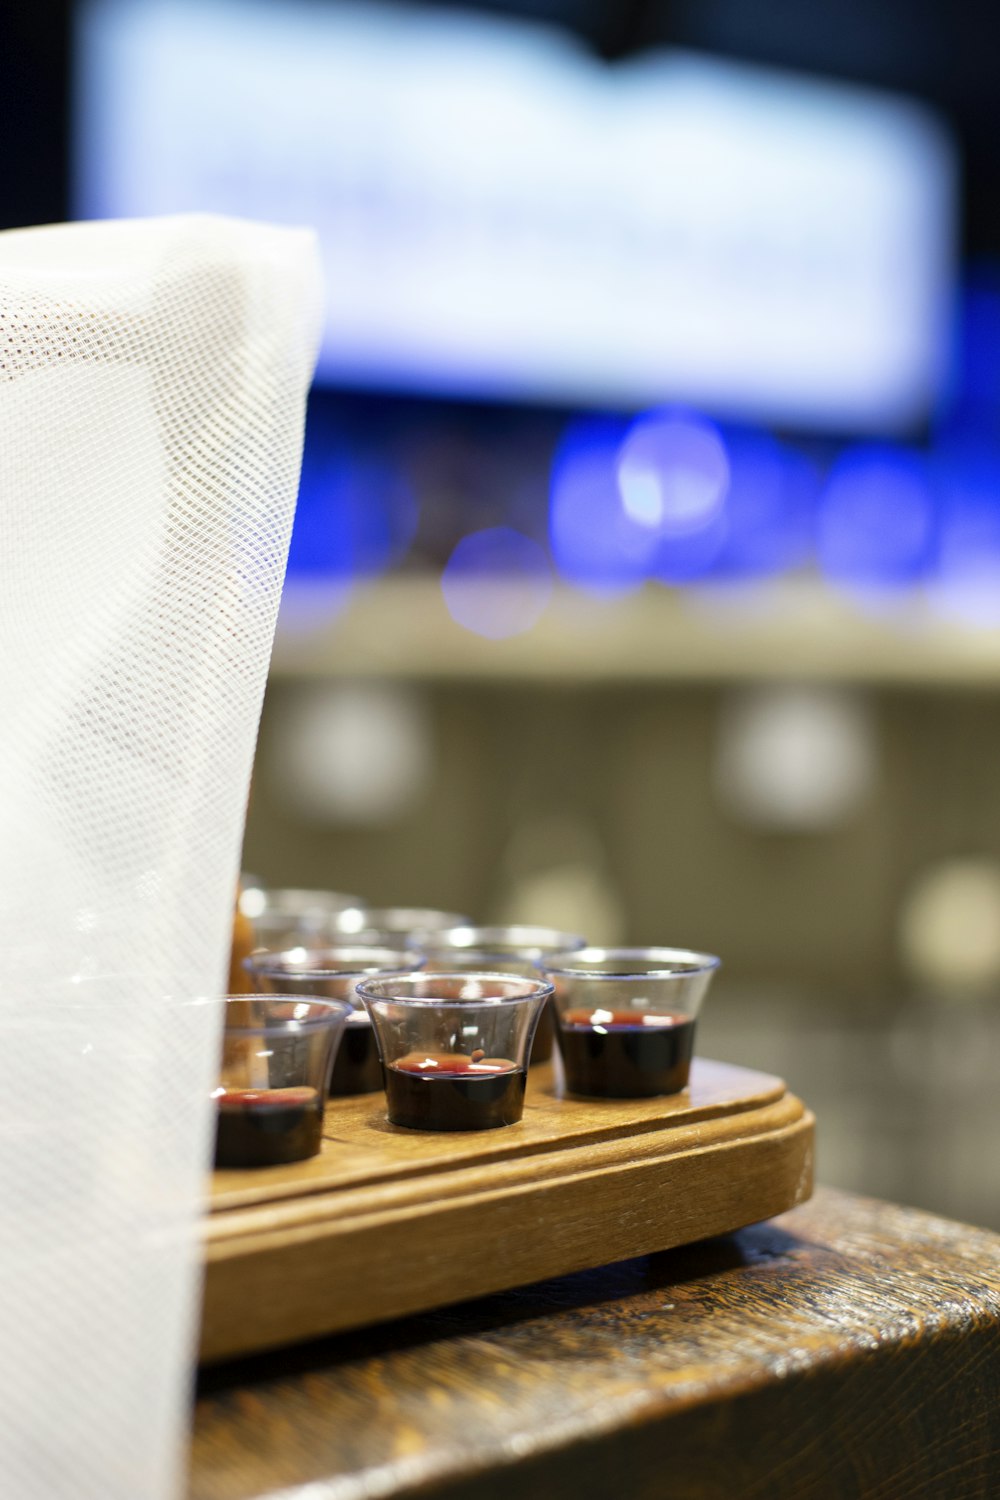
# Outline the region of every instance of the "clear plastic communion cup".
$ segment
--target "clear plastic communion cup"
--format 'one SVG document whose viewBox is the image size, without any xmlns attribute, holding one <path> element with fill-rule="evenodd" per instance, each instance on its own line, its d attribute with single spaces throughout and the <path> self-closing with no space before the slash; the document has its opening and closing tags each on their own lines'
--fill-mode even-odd
<svg viewBox="0 0 1000 1500">
<path fill-rule="evenodd" d="M 218 1085 L 213 1094 L 217 1104 L 216 1168 L 241 1168 L 284 1164 L 314 1156 L 320 1151 L 323 1111 L 333 1061 L 351 1007 L 342 1003 L 287 995 L 227 997 L 222 1059 Z"/>
<path fill-rule="evenodd" d="M 521 1120 L 531 1042 L 541 1011 L 552 992 L 552 985 L 535 979 L 492 973 L 438 972 L 362 981 L 356 987 L 374 1026 L 383 1068 L 389 1122 L 410 1128 L 434 1131 L 481 1130 L 513 1124 Z"/>
<path fill-rule="evenodd" d="M 422 943 L 430 967 L 466 971 L 513 973 L 536 978 L 545 956 L 584 948 L 588 943 L 584 937 L 547 927 L 527 924 L 507 925 L 481 926 L 462 925 L 426 935 Z M 531 1064 L 548 1060 L 552 1054 L 555 1022 L 553 1005 L 549 1002 L 543 1009 L 536 1031 L 530 1057 Z"/>
<path fill-rule="evenodd" d="M 344 945 L 322 948 L 293 948 L 282 953 L 256 952 L 243 962 L 257 993 L 282 993 L 341 1001 L 350 1006 L 343 1037 L 336 1055 L 329 1087 L 330 1097 L 358 1095 L 383 1089 L 382 1071 L 371 1021 L 355 990 L 359 979 L 409 973 L 423 967 L 423 955 L 414 949 Z"/>
<path fill-rule="evenodd" d="M 468 923 L 469 919 L 463 915 L 425 908 L 391 907 L 380 908 L 360 906 L 336 913 L 332 924 L 341 941 L 352 942 L 355 934 L 370 931 L 379 933 L 394 946 L 411 944 L 423 950 L 426 946 L 425 939 L 429 934 Z"/>
<path fill-rule="evenodd" d="M 239 909 L 251 924 L 255 948 L 282 950 L 298 945 L 315 946 L 335 941 L 339 930 L 335 924 L 335 919 L 341 911 L 358 909 L 357 898 L 350 895 L 317 889 L 247 887 L 240 893 Z"/>
<path fill-rule="evenodd" d="M 593 1097 L 649 1097 L 679 1092 L 687 1086 L 699 1009 L 720 961 L 716 956 L 674 948 L 591 948 L 546 957 L 539 967 L 554 985 L 559 1047 L 568 1092 Z"/>
</svg>

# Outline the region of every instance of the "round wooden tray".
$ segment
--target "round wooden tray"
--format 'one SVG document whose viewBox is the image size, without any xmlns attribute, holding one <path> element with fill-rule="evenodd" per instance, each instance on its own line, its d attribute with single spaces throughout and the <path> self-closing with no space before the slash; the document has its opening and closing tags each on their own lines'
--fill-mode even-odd
<svg viewBox="0 0 1000 1500">
<path fill-rule="evenodd" d="M 809 1197 L 812 1187 L 814 1117 L 777 1077 L 696 1058 L 687 1091 L 651 1100 L 586 1100 L 561 1096 L 549 1065 L 531 1069 L 522 1123 L 494 1131 L 442 1135 L 406 1130 L 387 1124 L 382 1094 L 331 1101 L 326 1108 L 321 1155 L 291 1166 L 214 1173 L 207 1226 L 201 1358 L 214 1360 L 376 1322 L 724 1233 L 786 1210 Z"/>
</svg>

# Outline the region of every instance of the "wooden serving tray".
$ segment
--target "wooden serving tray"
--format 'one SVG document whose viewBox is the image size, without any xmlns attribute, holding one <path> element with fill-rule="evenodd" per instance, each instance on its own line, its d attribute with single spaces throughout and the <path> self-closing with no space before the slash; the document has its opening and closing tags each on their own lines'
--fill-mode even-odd
<svg viewBox="0 0 1000 1500">
<path fill-rule="evenodd" d="M 696 1058 L 688 1091 L 652 1100 L 597 1101 L 561 1097 L 548 1064 L 530 1070 L 522 1123 L 475 1133 L 431 1134 L 389 1125 L 381 1093 L 333 1101 L 327 1106 L 321 1155 L 291 1166 L 214 1173 L 207 1221 L 201 1358 L 215 1360 L 385 1320 L 723 1233 L 787 1210 L 810 1196 L 812 1185 L 814 1117 L 777 1077 Z"/>
</svg>

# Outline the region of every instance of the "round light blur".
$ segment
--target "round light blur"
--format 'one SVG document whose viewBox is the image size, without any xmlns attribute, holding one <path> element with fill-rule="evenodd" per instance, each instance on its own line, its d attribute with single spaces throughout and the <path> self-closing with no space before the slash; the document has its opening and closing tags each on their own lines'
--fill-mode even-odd
<svg viewBox="0 0 1000 1500">
<path fill-rule="evenodd" d="M 714 568 L 726 543 L 728 533 L 727 498 L 730 476 L 729 463 L 721 432 L 708 420 L 684 412 L 670 411 L 649 413 L 633 422 L 619 449 L 616 471 L 623 512 L 658 538 L 650 573 L 664 583 L 680 584 L 702 577 Z"/>
<path fill-rule="evenodd" d="M 1000 624 L 1000 451 L 993 445 L 982 444 L 957 452 L 943 452 L 937 466 L 942 508 L 940 538 L 936 568 L 928 590 L 932 603 L 942 613 L 969 624 L 991 627 Z"/>
<path fill-rule="evenodd" d="M 902 901 L 898 922 L 898 941 L 903 964 L 916 981 L 942 995 L 994 990 L 1000 977 L 1000 864 L 990 857 L 977 855 L 942 860 L 923 869 Z"/>
<path fill-rule="evenodd" d="M 847 450 L 832 469 L 820 503 L 817 540 L 820 568 L 833 583 L 861 594 L 905 588 L 923 578 L 932 560 L 936 523 L 935 504 L 925 464 L 918 455 L 902 448 L 871 444 Z"/>
<path fill-rule="evenodd" d="M 286 691 L 274 731 L 270 769 L 275 792 L 290 809 L 311 822 L 332 824 L 385 825 L 404 815 L 424 791 L 433 761 L 433 727 L 422 695 L 402 684 L 369 682 L 333 683 L 300 683 Z"/>
<path fill-rule="evenodd" d="M 766 433 L 741 432 L 727 435 L 730 479 L 725 508 L 727 531 L 725 545 L 715 571 L 729 578 L 759 577 L 784 571 L 808 563 L 813 552 L 817 474 L 805 455 L 782 444 Z"/>
<path fill-rule="evenodd" d="M 714 781 L 718 801 L 735 820 L 761 830 L 810 833 L 836 827 L 856 814 L 873 794 L 878 768 L 877 738 L 870 708 L 864 697 L 839 688 L 772 686 L 740 690 L 724 700 L 715 750 Z"/>
<path fill-rule="evenodd" d="M 659 413 L 643 415 L 633 423 L 619 449 L 616 472 L 622 507 L 632 520 L 665 536 L 685 536 L 705 530 L 722 511 L 729 483 L 729 463 L 720 431 L 709 421 L 686 413 Z"/>
<path fill-rule="evenodd" d="M 570 424 L 553 460 L 550 485 L 550 545 L 559 573 L 576 587 L 600 596 L 613 596 L 639 587 L 649 574 L 658 545 L 659 530 L 644 518 L 638 520 L 624 509 L 618 483 L 617 465 L 625 429 L 620 422 L 603 419 L 590 419 Z"/>
<path fill-rule="evenodd" d="M 447 608 L 453 619 L 467 630 L 491 639 L 501 639 L 529 631 L 537 622 L 549 603 L 552 590 L 551 566 L 543 548 L 531 538 L 509 527 L 494 527 L 464 537 L 454 549 L 442 573 L 441 586 Z"/>
</svg>

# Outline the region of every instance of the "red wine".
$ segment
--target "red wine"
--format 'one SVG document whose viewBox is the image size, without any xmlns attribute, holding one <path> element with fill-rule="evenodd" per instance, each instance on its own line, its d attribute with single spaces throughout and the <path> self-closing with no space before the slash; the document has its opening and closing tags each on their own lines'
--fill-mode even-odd
<svg viewBox="0 0 1000 1500">
<path fill-rule="evenodd" d="M 271 1089 L 234 1089 L 217 1096 L 217 1126 L 215 1165 L 219 1168 L 243 1168 L 288 1163 L 314 1156 L 319 1150 L 322 1126 L 322 1102 L 317 1091 L 309 1086 Z"/>
<path fill-rule="evenodd" d="M 381 1090 L 383 1086 L 382 1070 L 373 1027 L 366 1013 L 356 1011 L 348 1018 L 334 1062 L 329 1091 L 331 1097 L 363 1094 Z"/>
<path fill-rule="evenodd" d="M 601 1097 L 647 1097 L 678 1092 L 687 1086 L 695 1032 L 694 1018 L 673 1013 L 572 1009 L 559 1016 L 559 1045 L 564 1065 L 567 1088 L 573 1093 Z"/>
<path fill-rule="evenodd" d="M 437 1131 L 455 1131 L 490 1129 L 518 1122 L 522 1115 L 527 1074 L 507 1058 L 474 1058 L 460 1054 L 435 1054 L 411 1053 L 384 1069 L 389 1121 L 409 1128 Z"/>
</svg>

